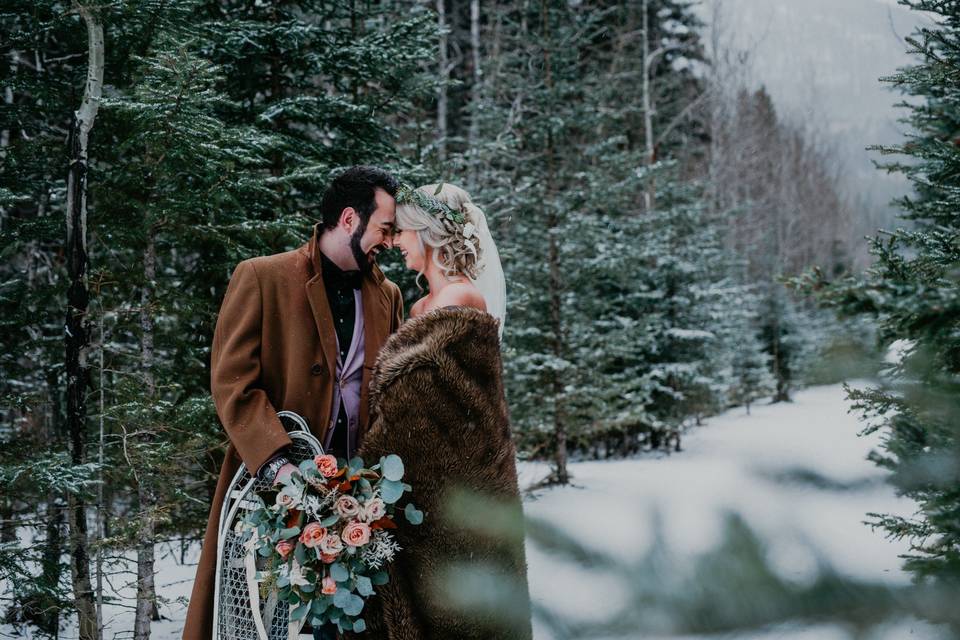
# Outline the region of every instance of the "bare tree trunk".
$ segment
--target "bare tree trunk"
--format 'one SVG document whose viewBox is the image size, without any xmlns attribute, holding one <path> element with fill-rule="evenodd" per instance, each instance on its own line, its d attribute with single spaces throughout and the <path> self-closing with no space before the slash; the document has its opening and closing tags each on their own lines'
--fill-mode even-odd
<svg viewBox="0 0 960 640">
<path fill-rule="evenodd" d="M 45 537 L 41 560 L 41 585 L 50 586 L 59 584 L 62 573 L 61 557 L 63 544 L 62 530 L 64 522 L 64 511 L 60 497 L 52 490 L 46 497 L 45 514 L 47 521 L 45 527 Z M 55 633 L 59 626 L 59 612 L 51 604 L 50 600 L 37 592 L 34 604 L 38 609 L 35 613 L 39 626 L 48 633 Z"/>
<path fill-rule="evenodd" d="M 68 141 L 70 153 L 67 183 L 66 232 L 66 258 L 69 281 L 65 334 L 65 347 L 67 382 L 67 428 L 70 435 L 71 462 L 75 465 L 84 464 L 87 414 L 85 397 L 89 380 L 87 316 L 89 297 L 86 275 L 87 263 L 87 176 L 89 135 L 98 111 L 104 72 L 104 37 L 102 24 L 96 10 L 75 2 L 73 6 L 86 25 L 88 34 L 88 70 L 84 96 L 80 107 L 74 114 Z M 93 640 L 100 638 L 90 574 L 85 500 L 71 493 L 68 500 L 72 581 L 79 626 L 79 640 Z"/>
<path fill-rule="evenodd" d="M 560 223 L 559 215 L 553 195 L 556 187 L 555 146 L 552 130 L 548 129 L 548 139 L 546 151 L 547 175 L 547 200 L 546 204 L 550 211 L 547 224 L 550 305 L 551 327 L 554 356 L 560 361 L 565 357 L 565 343 L 563 334 L 562 311 L 562 287 L 560 257 L 556 230 Z M 554 460 L 555 468 L 555 483 L 564 484 L 569 483 L 566 416 L 563 395 L 563 381 L 559 372 L 553 370 L 551 385 L 555 403 L 554 418 L 555 450 Z M 552 91 L 553 85 L 549 16 L 546 1 L 541 0 L 542 48 L 544 66 L 544 82 L 548 93 Z"/>
<path fill-rule="evenodd" d="M 99 422 L 98 461 L 100 468 L 97 492 L 96 527 L 95 540 L 99 544 L 104 538 L 104 523 L 106 516 L 104 500 L 104 492 L 105 480 L 103 472 L 105 459 L 105 436 L 104 413 L 105 404 L 104 393 L 104 354 L 106 342 L 104 335 L 103 309 L 102 304 L 98 315 L 99 361 L 98 376 Z M 98 544 L 95 564 L 96 568 L 96 597 L 97 629 L 103 629 L 103 546 Z"/>
<path fill-rule="evenodd" d="M 479 162 L 476 156 L 479 139 L 479 117 L 483 92 L 481 83 L 482 77 L 480 43 L 480 0 L 470 0 L 470 35 L 473 70 L 473 84 L 471 90 L 471 117 L 468 135 L 468 152 L 471 158 L 468 180 L 469 190 L 473 191 L 478 187 Z"/>
<path fill-rule="evenodd" d="M 149 640 L 151 620 L 159 619 L 157 607 L 154 576 L 155 498 L 149 465 L 144 465 L 138 475 L 136 473 L 139 510 L 141 524 L 137 554 L 137 598 L 134 633 L 135 640 Z M 154 360 L 154 330 L 153 313 L 154 285 L 156 277 L 156 262 L 155 229 L 150 226 L 143 256 L 144 285 L 141 294 L 140 316 L 141 334 L 141 364 L 145 379 L 147 403 L 156 398 L 156 386 L 153 372 Z M 152 424 L 141 425 L 143 444 L 149 444 L 152 438 L 151 432 Z"/>
<path fill-rule="evenodd" d="M 441 162 L 445 161 L 447 152 L 446 146 L 448 131 L 447 127 L 448 115 L 448 100 L 447 85 L 449 78 L 448 40 L 446 32 L 446 19 L 445 0 L 436 0 L 438 26 L 440 30 L 439 55 L 440 77 L 441 81 L 438 89 L 437 104 L 437 145 L 438 157 Z"/>
<path fill-rule="evenodd" d="M 649 27 L 648 0 L 642 0 L 642 38 L 643 58 L 642 62 L 643 74 L 642 82 L 645 146 L 645 161 L 648 168 L 652 167 L 655 161 L 655 145 L 653 129 L 653 118 L 650 75 L 652 71 L 652 64 L 650 52 Z M 645 211 L 652 211 L 654 204 L 654 185 L 652 175 L 648 175 L 646 188 L 644 194 Z"/>
</svg>

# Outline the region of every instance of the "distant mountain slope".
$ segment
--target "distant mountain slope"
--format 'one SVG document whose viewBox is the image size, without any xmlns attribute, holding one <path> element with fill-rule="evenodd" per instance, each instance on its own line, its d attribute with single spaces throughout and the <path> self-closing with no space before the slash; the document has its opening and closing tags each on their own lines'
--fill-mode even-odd
<svg viewBox="0 0 960 640">
<path fill-rule="evenodd" d="M 738 47 L 750 51 L 757 85 L 766 85 L 781 113 L 792 120 L 815 128 L 836 146 L 848 174 L 850 193 L 869 205 L 869 219 L 857 223 L 867 234 L 878 226 L 892 226 L 893 213 L 886 203 L 907 188 L 904 179 L 875 170 L 869 159 L 880 157 L 863 149 L 868 145 L 893 143 L 902 139 L 903 126 L 895 120 L 901 115 L 894 105 L 903 98 L 878 79 L 893 74 L 897 68 L 912 63 L 902 39 L 911 34 L 919 23 L 929 19 L 890 0 L 705 0 L 701 6 L 704 19 L 710 20 L 714 3 L 719 3 L 722 18 Z"/>
</svg>

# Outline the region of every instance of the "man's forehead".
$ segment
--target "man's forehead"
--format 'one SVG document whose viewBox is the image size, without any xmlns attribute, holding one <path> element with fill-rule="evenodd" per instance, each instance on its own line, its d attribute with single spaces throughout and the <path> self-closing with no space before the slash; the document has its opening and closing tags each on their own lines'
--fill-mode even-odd
<svg viewBox="0 0 960 640">
<path fill-rule="evenodd" d="M 395 222 L 395 209 L 392 207 L 388 208 L 382 207 L 376 210 L 370 220 L 375 224 L 386 225 L 393 225 Z"/>
</svg>

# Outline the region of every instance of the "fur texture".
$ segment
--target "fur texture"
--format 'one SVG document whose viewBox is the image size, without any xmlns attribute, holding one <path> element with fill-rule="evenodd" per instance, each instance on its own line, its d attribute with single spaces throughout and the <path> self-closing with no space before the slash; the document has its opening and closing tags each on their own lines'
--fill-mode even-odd
<svg viewBox="0 0 960 640">
<path fill-rule="evenodd" d="M 514 449 L 503 388 L 497 321 L 490 315 L 468 307 L 445 307 L 408 321 L 387 341 L 378 358 L 370 388 L 370 427 L 358 452 L 369 464 L 392 452 L 401 456 L 405 464 L 405 481 L 413 486 L 412 501 L 426 514 L 422 526 L 412 526 L 401 516 L 396 535 L 403 549 L 390 567 L 390 583 L 377 588 L 378 595 L 369 601 L 365 616 L 369 631 L 361 637 L 388 640 L 462 639 L 531 639 L 530 608 L 523 543 L 522 508 L 518 489 Z M 491 514 L 489 500 L 498 505 Z"/>
</svg>

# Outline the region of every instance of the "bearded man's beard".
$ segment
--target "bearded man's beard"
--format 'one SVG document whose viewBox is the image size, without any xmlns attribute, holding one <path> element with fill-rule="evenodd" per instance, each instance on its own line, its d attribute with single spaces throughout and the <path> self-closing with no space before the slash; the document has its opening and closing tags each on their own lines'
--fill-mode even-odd
<svg viewBox="0 0 960 640">
<path fill-rule="evenodd" d="M 361 221 L 361 223 L 351 236 L 350 241 L 350 245 L 351 251 L 361 273 L 365 276 L 371 272 L 373 263 L 372 259 L 368 255 L 364 253 L 361 247 L 361 239 L 367 226 L 366 221 Z"/>
</svg>

